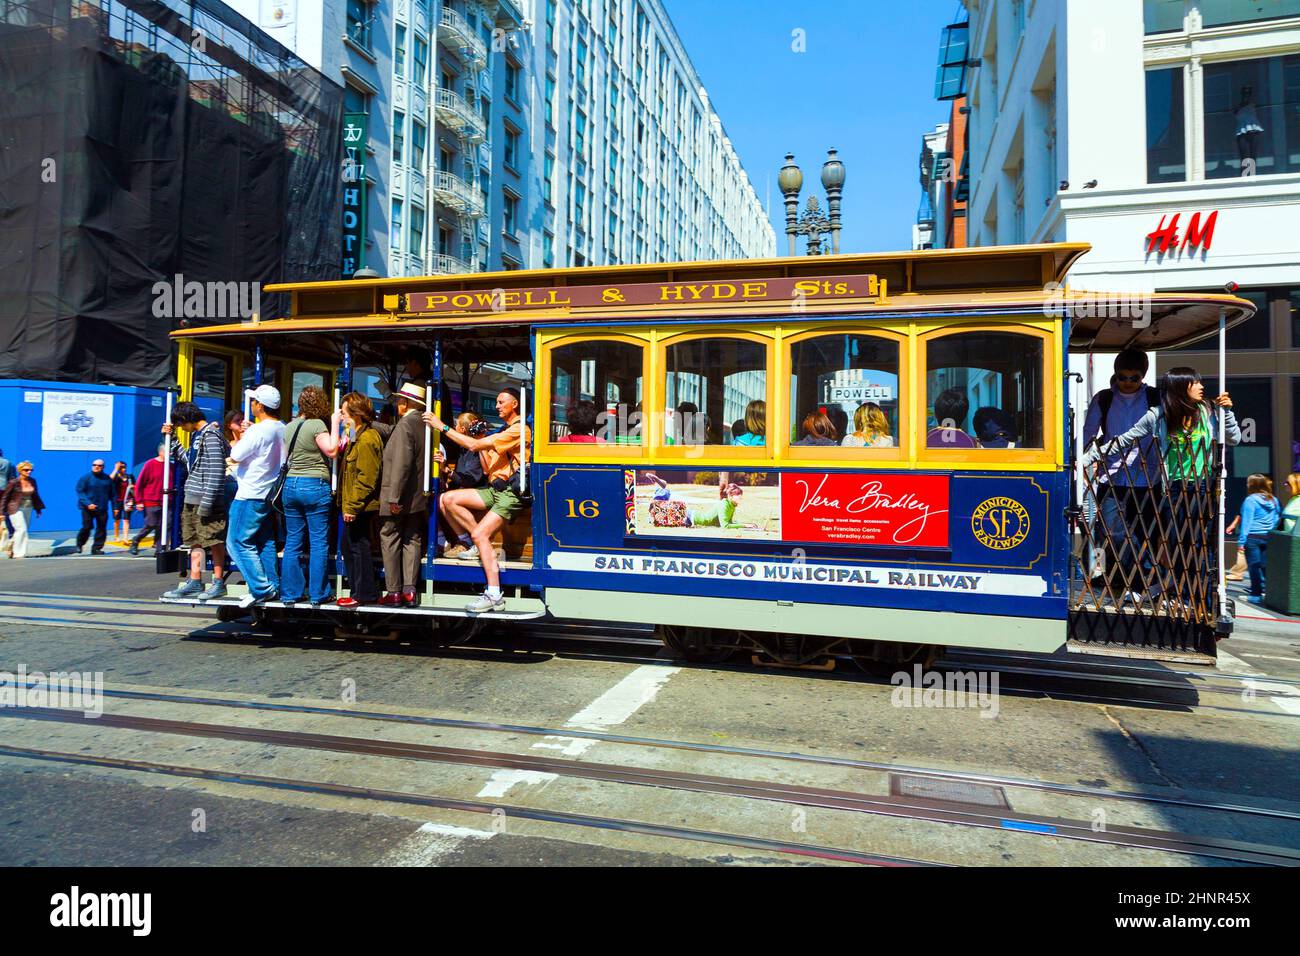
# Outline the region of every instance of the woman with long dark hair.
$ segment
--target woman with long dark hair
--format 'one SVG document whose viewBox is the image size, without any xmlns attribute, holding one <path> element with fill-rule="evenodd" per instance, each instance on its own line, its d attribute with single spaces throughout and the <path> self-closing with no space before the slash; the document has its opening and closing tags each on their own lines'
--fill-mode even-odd
<svg viewBox="0 0 1300 956">
<path fill-rule="evenodd" d="M 1145 438 L 1155 437 L 1163 464 L 1164 488 L 1159 525 L 1163 536 L 1163 565 L 1170 575 L 1164 590 L 1167 599 L 1176 590 L 1186 600 L 1196 593 L 1191 580 L 1191 571 L 1205 569 L 1213 555 L 1208 527 L 1212 513 L 1209 483 L 1214 476 L 1214 444 L 1221 440 L 1227 445 L 1239 445 L 1241 432 L 1233 412 L 1231 398 L 1226 392 L 1210 402 L 1205 399 L 1205 389 L 1199 373 L 1189 367 L 1175 367 L 1166 372 L 1160 383 L 1161 403 L 1151 409 L 1133 427 L 1104 447 L 1093 445 L 1081 460 L 1086 473 L 1105 455 L 1115 455 Z M 1220 436 L 1216 407 L 1224 408 L 1224 428 Z"/>
</svg>

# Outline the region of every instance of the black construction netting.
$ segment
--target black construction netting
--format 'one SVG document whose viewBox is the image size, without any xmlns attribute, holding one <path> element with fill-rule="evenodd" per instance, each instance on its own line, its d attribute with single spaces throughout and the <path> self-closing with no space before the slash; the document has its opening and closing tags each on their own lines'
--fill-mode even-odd
<svg viewBox="0 0 1300 956">
<path fill-rule="evenodd" d="M 254 283 L 339 278 L 343 90 L 218 0 L 22 0 L 0 0 L 0 376 L 162 387 L 172 383 L 172 350 L 166 335 L 181 322 L 186 287 L 207 286 L 202 313 L 184 318 L 189 325 L 238 320 L 241 302 L 270 317 L 281 310 L 277 297 L 254 294 Z M 179 284 L 182 292 L 160 300 Z"/>
</svg>

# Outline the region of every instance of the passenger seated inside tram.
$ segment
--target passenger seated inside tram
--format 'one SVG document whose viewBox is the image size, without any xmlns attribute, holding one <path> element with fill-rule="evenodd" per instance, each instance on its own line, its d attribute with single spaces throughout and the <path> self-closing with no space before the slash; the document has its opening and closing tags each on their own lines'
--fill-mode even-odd
<svg viewBox="0 0 1300 956">
<path fill-rule="evenodd" d="M 605 443 L 604 439 L 594 435 L 598 415 L 598 411 L 593 401 L 587 400 L 582 400 L 569 410 L 568 417 L 569 433 L 558 439 L 556 443 Z"/>
<path fill-rule="evenodd" d="M 669 416 L 668 433 L 665 438 L 665 445 L 681 444 L 692 445 L 705 443 L 706 426 L 704 418 L 697 405 L 691 402 L 681 402 Z"/>
<path fill-rule="evenodd" d="M 737 420 L 732 423 L 731 428 L 732 443 L 735 444 L 738 438 L 747 432 L 746 424 L 743 418 Z"/>
<path fill-rule="evenodd" d="M 974 439 L 963 430 L 965 421 L 969 412 L 969 400 L 963 390 L 956 388 L 950 388 L 940 393 L 935 400 L 933 411 L 936 426 L 930 429 L 926 438 L 926 445 L 930 448 L 977 448 Z"/>
<path fill-rule="evenodd" d="M 749 402 L 746 408 L 744 423 L 745 429 L 744 433 L 735 438 L 734 444 L 745 446 L 765 446 L 766 418 L 766 403 L 762 400 L 754 400 Z"/>
<path fill-rule="evenodd" d="M 985 406 L 976 411 L 973 418 L 974 431 L 980 448 L 1015 448 L 1014 440 L 1016 436 L 1015 423 L 1012 417 L 1001 409 L 993 406 Z"/>
<path fill-rule="evenodd" d="M 839 404 L 831 404 L 821 409 L 830 421 L 834 432 L 834 437 L 837 442 L 849 432 L 849 416 Z"/>
<path fill-rule="evenodd" d="M 803 435 L 799 440 L 792 442 L 792 446 L 833 446 L 838 444 L 835 428 L 830 419 L 823 411 L 817 410 L 809 413 L 803 420 L 802 425 Z"/>
<path fill-rule="evenodd" d="M 845 447 L 876 447 L 881 448 L 894 447 L 895 443 L 891 434 L 888 420 L 880 406 L 872 401 L 859 405 L 854 414 L 854 430 L 845 436 L 841 444 Z"/>
</svg>

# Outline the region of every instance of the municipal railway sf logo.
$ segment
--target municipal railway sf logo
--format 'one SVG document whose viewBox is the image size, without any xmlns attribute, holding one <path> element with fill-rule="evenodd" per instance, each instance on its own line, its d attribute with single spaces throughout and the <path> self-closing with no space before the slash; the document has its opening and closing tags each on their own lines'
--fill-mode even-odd
<svg viewBox="0 0 1300 956">
<path fill-rule="evenodd" d="M 1001 551 L 1013 549 L 1026 539 L 1030 525 L 1029 515 L 1025 507 L 1017 501 L 1004 497 L 994 497 L 985 500 L 977 506 L 972 515 L 972 530 L 979 543 L 989 549 Z"/>
</svg>

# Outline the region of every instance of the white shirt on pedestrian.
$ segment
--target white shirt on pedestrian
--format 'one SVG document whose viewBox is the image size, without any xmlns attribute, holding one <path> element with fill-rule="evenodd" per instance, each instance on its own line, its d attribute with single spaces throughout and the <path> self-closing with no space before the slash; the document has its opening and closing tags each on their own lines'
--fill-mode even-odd
<svg viewBox="0 0 1300 956">
<path fill-rule="evenodd" d="M 231 449 L 230 458 L 236 462 L 235 475 L 238 487 L 236 500 L 265 500 L 272 489 L 282 465 L 284 448 L 283 439 L 285 425 L 277 419 L 265 419 L 250 426 Z"/>
</svg>

